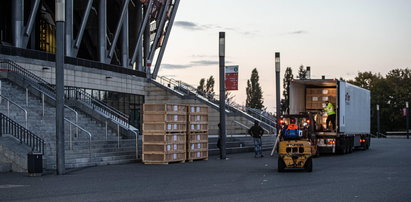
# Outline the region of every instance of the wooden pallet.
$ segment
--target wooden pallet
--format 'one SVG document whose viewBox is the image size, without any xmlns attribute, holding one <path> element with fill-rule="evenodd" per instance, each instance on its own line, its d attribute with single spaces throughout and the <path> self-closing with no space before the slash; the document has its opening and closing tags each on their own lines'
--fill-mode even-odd
<svg viewBox="0 0 411 202">
<path fill-rule="evenodd" d="M 188 108 L 188 113 L 194 115 L 208 115 L 208 106 L 204 105 L 189 105 Z"/>
<path fill-rule="evenodd" d="M 186 152 L 186 145 L 185 143 L 181 144 L 171 144 L 165 143 L 167 144 L 161 143 L 144 143 L 142 147 L 142 150 L 143 154 L 165 154 L 182 153 Z"/>
<path fill-rule="evenodd" d="M 162 112 L 164 113 L 153 113 L 155 114 L 149 113 L 144 113 L 143 116 L 143 122 L 148 123 L 155 122 L 159 122 L 178 123 L 186 123 L 187 119 L 187 115 L 185 114 L 178 114 L 168 113 Z"/>
<path fill-rule="evenodd" d="M 168 144 L 166 143 L 173 144 L 185 144 L 186 142 L 186 133 L 143 133 L 142 138 L 143 145 L 145 143 L 159 143 Z"/>
<path fill-rule="evenodd" d="M 193 162 L 195 160 L 208 160 L 208 151 L 200 151 L 196 152 L 187 152 L 187 161 L 189 162 Z"/>
<path fill-rule="evenodd" d="M 162 162 L 153 162 L 155 161 L 151 162 L 149 161 L 143 162 L 143 163 L 147 165 L 167 165 L 171 163 L 185 163 L 186 161 L 184 160 L 182 161 L 178 161 Z"/>
<path fill-rule="evenodd" d="M 144 122 L 143 125 L 143 133 L 177 133 L 186 132 L 186 126 L 187 126 L 185 122 Z"/>
<path fill-rule="evenodd" d="M 208 133 L 206 132 L 199 132 L 197 133 L 187 133 L 187 143 L 201 143 L 208 142 Z"/>
<path fill-rule="evenodd" d="M 198 142 L 188 142 L 187 145 L 187 152 L 189 152 L 208 151 L 208 142 L 196 143 Z"/>
<path fill-rule="evenodd" d="M 166 113 L 183 114 L 187 114 L 187 105 L 179 104 L 144 104 L 143 107 L 143 113 L 145 114 Z"/>
<path fill-rule="evenodd" d="M 201 133 L 204 132 L 208 132 L 208 122 L 201 122 L 191 123 L 192 122 L 188 123 L 188 132 L 190 133 L 197 132 Z"/>
<path fill-rule="evenodd" d="M 191 123 L 208 123 L 208 114 L 189 114 L 188 117 L 188 122 Z"/>
<path fill-rule="evenodd" d="M 167 164 L 171 162 L 180 162 L 185 161 L 186 155 L 186 153 L 185 152 L 181 153 L 161 153 L 153 152 L 147 153 L 147 152 L 142 154 L 142 162 L 146 164 L 150 163 L 151 164 Z"/>
</svg>

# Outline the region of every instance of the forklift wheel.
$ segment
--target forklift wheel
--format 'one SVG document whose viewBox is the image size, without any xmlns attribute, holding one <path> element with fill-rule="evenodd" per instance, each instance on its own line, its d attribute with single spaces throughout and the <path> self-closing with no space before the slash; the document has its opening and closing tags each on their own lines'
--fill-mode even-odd
<svg viewBox="0 0 411 202">
<path fill-rule="evenodd" d="M 312 168 L 313 164 L 312 162 L 312 158 L 311 158 L 307 159 L 307 160 L 305 164 L 304 168 L 306 172 L 312 172 Z"/>
<path fill-rule="evenodd" d="M 279 157 L 278 160 L 278 172 L 284 172 L 285 168 L 285 164 L 282 158 Z"/>
</svg>

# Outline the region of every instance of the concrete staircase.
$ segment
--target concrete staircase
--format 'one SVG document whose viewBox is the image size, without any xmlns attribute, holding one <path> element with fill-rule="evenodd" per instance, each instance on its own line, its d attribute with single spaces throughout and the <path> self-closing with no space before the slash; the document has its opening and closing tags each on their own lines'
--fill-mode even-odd
<svg viewBox="0 0 411 202">
<path fill-rule="evenodd" d="M 249 135 L 245 135 L 243 136 L 231 136 L 227 137 L 226 142 L 226 148 L 227 154 L 239 153 L 244 152 L 253 152 L 254 150 L 254 145 L 253 138 Z M 275 136 L 267 135 L 267 134 L 262 137 L 262 146 L 263 151 L 271 151 L 275 142 Z M 219 154 L 219 150 L 217 147 L 217 137 L 212 136 L 214 137 L 209 137 L 209 155 L 217 155 Z"/>
<path fill-rule="evenodd" d="M 78 120 L 77 124 L 86 130 L 90 132 L 92 136 L 90 146 L 89 143 L 89 135 L 79 129 L 78 135 L 75 126 L 69 128 L 70 124 L 65 120 L 65 158 L 66 168 L 74 168 L 101 165 L 126 163 L 136 161 L 136 150 L 135 139 L 127 139 L 119 138 L 116 132 L 112 131 L 108 128 L 106 133 L 106 128 L 105 124 L 95 120 L 78 110 Z M 29 94 L 29 104 L 26 106 L 26 95 L 25 90 L 13 84 L 7 80 L 1 80 L 1 94 L 24 108 L 28 111 L 28 124 L 27 129 L 45 140 L 46 144 L 44 157 L 46 161 L 44 165 L 47 169 L 55 169 L 56 145 L 55 107 L 45 103 L 44 117 L 41 99 Z M 24 115 L 23 111 L 14 106 L 10 105 L 10 113 L 8 116 L 23 126 L 25 126 Z M 71 111 L 65 108 L 65 117 L 75 123 L 75 114 Z M 0 106 L 0 111 L 7 115 L 7 106 L 4 99 Z M 72 142 L 70 143 L 70 130 Z"/>
</svg>

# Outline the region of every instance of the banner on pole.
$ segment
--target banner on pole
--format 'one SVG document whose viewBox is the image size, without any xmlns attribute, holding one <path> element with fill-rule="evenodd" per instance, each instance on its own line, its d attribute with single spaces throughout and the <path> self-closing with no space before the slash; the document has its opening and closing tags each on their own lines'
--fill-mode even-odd
<svg viewBox="0 0 411 202">
<path fill-rule="evenodd" d="M 238 72 L 239 66 L 237 65 L 233 66 L 226 66 L 225 69 L 225 84 L 226 90 L 238 90 Z"/>
</svg>

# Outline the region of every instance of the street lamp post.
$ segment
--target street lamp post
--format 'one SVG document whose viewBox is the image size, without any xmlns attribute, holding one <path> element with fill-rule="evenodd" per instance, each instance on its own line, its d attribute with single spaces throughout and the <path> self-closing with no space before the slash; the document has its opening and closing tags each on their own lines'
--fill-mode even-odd
<svg viewBox="0 0 411 202">
<path fill-rule="evenodd" d="M 406 131 L 407 139 L 409 139 L 409 104 L 407 100 L 406 105 Z"/>
<path fill-rule="evenodd" d="M 226 159 L 226 144 L 225 146 L 226 138 L 226 125 L 225 114 L 226 116 L 225 109 L 225 32 L 220 32 L 219 35 L 219 85 L 220 91 L 219 100 L 220 98 L 219 106 L 220 118 L 219 137 L 221 141 L 220 142 L 220 159 Z"/>
<path fill-rule="evenodd" d="M 64 55 L 65 57 L 64 50 L 65 50 L 64 46 L 65 42 L 64 38 L 65 32 L 64 28 L 65 26 L 65 0 L 56 0 L 55 5 L 56 14 L 55 12 L 56 26 L 56 70 L 55 74 L 56 80 L 56 160 L 57 174 L 61 175 L 65 173 L 65 165 L 64 132 Z"/>
<path fill-rule="evenodd" d="M 276 110 L 277 128 L 277 133 L 278 135 L 279 127 L 278 120 L 280 119 L 281 111 L 280 94 L 280 52 L 275 52 L 275 63 L 276 81 Z"/>
<path fill-rule="evenodd" d="M 380 135 L 380 108 L 379 104 L 376 105 L 377 115 L 377 136 L 379 139 Z"/>
</svg>

